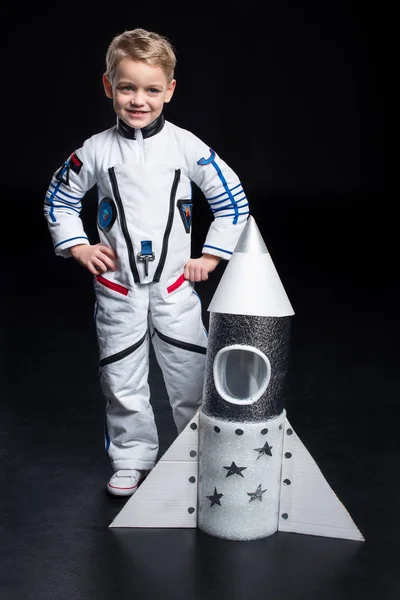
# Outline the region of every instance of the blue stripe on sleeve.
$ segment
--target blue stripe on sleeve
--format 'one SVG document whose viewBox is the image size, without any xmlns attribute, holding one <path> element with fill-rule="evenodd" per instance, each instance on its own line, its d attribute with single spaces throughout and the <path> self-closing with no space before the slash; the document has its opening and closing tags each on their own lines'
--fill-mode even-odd
<svg viewBox="0 0 400 600">
<path fill-rule="evenodd" d="M 52 221 L 52 222 L 56 222 L 56 218 L 54 215 L 54 207 L 53 200 L 61 184 L 61 182 L 59 182 L 55 187 L 55 188 L 51 194 L 49 200 L 51 208 L 49 212 L 50 217 Z"/>
<path fill-rule="evenodd" d="M 82 199 L 84 197 L 76 197 L 69 194 L 68 194 L 61 189 L 58 190 L 65 196 L 72 199 L 78 200 L 78 201 Z M 57 187 L 57 191 L 59 187 L 60 187 L 58 183 L 57 185 L 52 182 L 50 182 L 50 186 L 54 188 Z"/>
<path fill-rule="evenodd" d="M 80 213 L 80 209 L 74 208 L 74 207 L 67 204 L 55 205 L 57 204 L 52 203 L 52 204 L 45 202 L 43 205 L 52 207 L 53 212 L 55 212 L 57 209 L 74 211 L 75 212 L 79 214 Z M 70 213 L 68 214 L 72 214 L 74 213 Z"/>
<path fill-rule="evenodd" d="M 216 202 L 209 202 L 209 205 L 210 207 L 213 206 L 223 203 L 229 200 L 229 197 L 224 193 L 225 197 L 223 199 Z"/>
<path fill-rule="evenodd" d="M 237 224 L 239 215 L 235 200 L 224 177 L 220 168 L 216 163 L 217 162 L 213 161 L 212 164 L 216 170 L 219 177 L 232 203 L 235 212 L 234 215 L 233 224 Z"/>
<path fill-rule="evenodd" d="M 216 250 L 224 252 L 228 254 L 233 254 L 233 252 L 229 251 L 226 250 L 221 248 L 206 244 L 205 245 L 204 243 L 203 248 L 209 247 L 208 248 L 216 249 Z"/>
<path fill-rule="evenodd" d="M 73 240 L 80 239 L 84 239 L 88 241 L 88 238 L 85 236 L 78 236 L 76 237 L 67 239 L 60 242 L 54 246 L 54 249 L 63 244 Z"/>
<path fill-rule="evenodd" d="M 245 215 L 250 213 L 250 211 L 246 211 L 248 212 L 239 213 L 239 211 L 236 215 L 236 213 L 233 213 L 225 215 L 220 215 L 215 217 L 216 219 L 219 218 L 232 217 L 232 215 L 236 219 L 240 216 Z"/>
<path fill-rule="evenodd" d="M 226 192 L 222 192 L 222 193 L 214 197 L 207 198 L 206 197 L 207 201 L 214 200 L 218 198 L 224 194 Z M 241 185 L 240 181 L 239 184 L 238 184 L 231 189 L 231 191 L 235 190 L 237 187 Z"/>
</svg>

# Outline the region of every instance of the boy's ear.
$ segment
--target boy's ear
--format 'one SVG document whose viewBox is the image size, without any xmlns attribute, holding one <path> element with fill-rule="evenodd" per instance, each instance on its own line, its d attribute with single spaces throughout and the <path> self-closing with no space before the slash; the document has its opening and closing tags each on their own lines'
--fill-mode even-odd
<svg viewBox="0 0 400 600">
<path fill-rule="evenodd" d="M 177 80 L 173 79 L 168 86 L 167 91 L 164 102 L 168 103 L 171 99 L 175 90 L 176 85 L 176 81 Z"/>
<path fill-rule="evenodd" d="M 109 98 L 113 98 L 113 94 L 112 85 L 107 76 L 106 73 L 104 73 L 102 79 L 105 92 L 106 96 Z"/>
</svg>

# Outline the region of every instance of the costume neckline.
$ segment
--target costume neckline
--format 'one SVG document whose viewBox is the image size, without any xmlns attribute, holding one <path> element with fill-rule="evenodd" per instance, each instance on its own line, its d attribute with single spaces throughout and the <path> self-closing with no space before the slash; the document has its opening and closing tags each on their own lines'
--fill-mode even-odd
<svg viewBox="0 0 400 600">
<path fill-rule="evenodd" d="M 145 139 L 153 136 L 160 132 L 163 128 L 165 124 L 165 119 L 162 112 L 153 122 L 146 126 L 140 129 L 136 129 L 128 125 L 119 117 L 117 117 L 117 130 L 119 134 L 126 138 L 131 139 L 137 139 L 137 131 L 141 132 L 143 139 Z"/>
</svg>

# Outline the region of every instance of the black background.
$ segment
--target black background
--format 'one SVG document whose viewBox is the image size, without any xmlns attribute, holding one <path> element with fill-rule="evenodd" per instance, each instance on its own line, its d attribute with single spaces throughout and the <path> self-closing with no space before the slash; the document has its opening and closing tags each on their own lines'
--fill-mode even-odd
<svg viewBox="0 0 400 600">
<path fill-rule="evenodd" d="M 8 9 L 5 31 L 7 41 L 3 100 L 7 102 L 3 123 L 7 134 L 7 159 L 2 178 L 10 189 L 29 191 L 23 202 L 36 215 L 39 195 L 44 193 L 50 176 L 70 152 L 91 135 L 114 125 L 115 118 L 110 101 L 104 95 L 101 82 L 107 46 L 115 34 L 137 26 L 158 31 L 170 38 L 177 51 L 177 88 L 172 103 L 166 107 L 166 117 L 181 127 L 188 128 L 210 145 L 238 172 L 256 211 L 262 211 L 266 219 L 270 204 L 330 206 L 342 201 L 351 208 L 358 200 L 366 213 L 381 198 L 383 182 L 382 110 L 380 92 L 383 53 L 379 19 L 373 7 L 363 3 L 345 2 L 295 2 L 266 3 L 248 2 L 215 2 L 210 5 L 197 4 L 185 10 L 172 3 L 155 3 L 144 9 L 131 4 L 117 13 L 81 5 L 14 7 Z"/>
<path fill-rule="evenodd" d="M 378 287 L 387 287 L 387 273 L 394 255 L 392 206 L 384 195 L 382 70 L 385 57 L 382 20 L 372 4 L 352 2 L 259 2 L 252 0 L 245 2 L 217 2 L 184 7 L 176 3 L 154 2 L 149 8 L 128 5 L 119 11 L 79 5 L 8 7 L 6 21 L 4 124 L 7 142 L 2 174 L 10 229 L 18 234 L 18 241 L 7 247 L 18 260 L 27 277 L 36 276 L 38 266 L 48 264 L 51 277 L 75 268 L 49 258 L 49 237 L 42 213 L 42 203 L 51 175 L 86 138 L 115 124 L 111 101 L 104 96 L 101 78 L 105 68 L 105 54 L 112 37 L 124 30 L 140 26 L 166 35 L 177 49 L 177 90 L 164 115 L 174 123 L 190 130 L 215 149 L 240 176 L 251 205 L 251 211 L 278 266 L 299 271 L 308 267 L 297 263 L 300 251 L 323 271 L 330 267 L 353 284 L 365 285 L 372 273 Z M 212 215 L 199 194 L 194 213 L 193 255 L 198 256 Z M 82 215 L 91 240 L 98 239 L 94 225 L 96 195 L 93 189 L 87 196 Z M 24 262 L 27 251 L 32 255 Z"/>
<path fill-rule="evenodd" d="M 398 597 L 397 543 L 400 534 L 398 470 L 398 312 L 393 200 L 385 196 L 383 130 L 384 114 L 383 69 L 386 62 L 382 10 L 367 2 L 263 1 L 191 3 L 155 2 L 139 7 L 133 3 L 87 7 L 82 3 L 3 7 L 3 89 L 2 226 L 3 236 L 2 349 L 1 502 L 2 597 L 7 600 L 63 598 L 131 598 L 135 589 L 140 600 L 160 596 L 186 600 L 261 598 L 297 600 Z M 197 135 L 214 149 L 240 176 L 254 215 L 295 311 L 286 406 L 290 420 L 367 539 L 360 549 L 349 542 L 286 534 L 256 543 L 231 544 L 189 532 L 122 532 L 112 541 L 107 526 L 122 506 L 105 497 L 103 488 L 110 472 L 101 446 L 103 407 L 97 380 L 97 350 L 92 323 L 93 296 L 91 278 L 76 262 L 55 257 L 41 208 L 51 175 L 88 136 L 113 126 L 116 117 L 101 85 L 107 47 L 114 35 L 139 26 L 168 36 L 177 50 L 176 93 L 164 112 L 167 119 Z M 198 192 L 194 212 L 193 255 L 198 256 L 212 214 Z M 160 450 L 165 451 L 175 435 L 169 414 L 155 399 L 155 411 L 160 433 Z M 222 264 L 209 280 L 198 287 L 208 325 L 207 305 L 225 268 Z M 97 194 L 89 191 L 83 213 L 89 236 L 95 241 L 94 213 Z M 153 360 L 153 389 L 161 393 L 162 379 Z M 173 561 L 174 552 L 186 567 L 184 574 Z M 275 564 L 275 572 L 265 571 L 265 564 Z M 155 583 L 159 571 L 166 584 Z"/>
</svg>

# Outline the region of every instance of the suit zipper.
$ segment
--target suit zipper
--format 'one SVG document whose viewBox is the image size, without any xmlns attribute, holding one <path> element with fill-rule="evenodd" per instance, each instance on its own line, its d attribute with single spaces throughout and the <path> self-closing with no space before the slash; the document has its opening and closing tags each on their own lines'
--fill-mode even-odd
<svg viewBox="0 0 400 600">
<path fill-rule="evenodd" d="M 179 183 L 181 170 L 176 168 L 170 195 L 170 205 L 168 218 L 166 228 L 164 234 L 161 254 L 159 262 L 153 278 L 153 282 L 159 282 L 160 278 L 166 259 L 168 248 L 169 238 L 171 231 L 174 217 L 175 207 L 175 201 L 177 189 Z"/>
<path fill-rule="evenodd" d="M 111 167 L 108 169 L 115 200 L 118 206 L 119 210 L 121 223 L 121 227 L 126 244 L 128 253 L 129 262 L 135 283 L 140 283 L 140 279 L 135 259 L 133 246 L 132 241 L 130 237 L 128 229 L 123 205 L 119 191 L 118 185 L 114 169 L 114 167 Z"/>
</svg>

